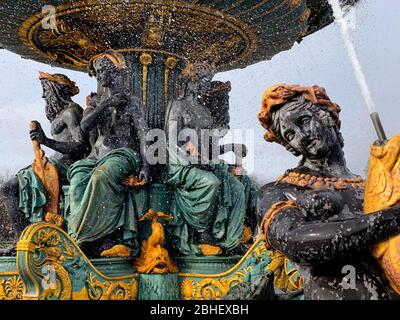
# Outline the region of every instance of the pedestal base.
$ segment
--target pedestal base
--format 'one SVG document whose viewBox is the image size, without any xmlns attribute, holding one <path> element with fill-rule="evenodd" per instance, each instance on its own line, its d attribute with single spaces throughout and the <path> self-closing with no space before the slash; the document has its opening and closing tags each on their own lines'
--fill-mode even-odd
<svg viewBox="0 0 400 320">
<path fill-rule="evenodd" d="M 167 274 L 163 275 L 151 274 L 141 274 L 139 280 L 139 287 L 138 300 L 179 300 L 180 298 L 178 276 L 178 274 Z"/>
<path fill-rule="evenodd" d="M 182 257 L 174 259 L 179 268 L 179 273 L 171 274 L 138 274 L 131 259 L 114 258 L 88 259 L 73 240 L 61 229 L 52 225 L 44 223 L 38 223 L 30 226 L 24 231 L 17 245 L 18 257 L 0 257 L 0 300 L 130 300 L 138 299 L 143 300 L 219 300 L 224 299 L 231 289 L 240 283 L 251 281 L 252 275 L 263 271 L 271 263 L 271 258 L 264 242 L 260 238 L 243 257 Z"/>
<path fill-rule="evenodd" d="M 201 257 L 193 256 L 189 256 L 187 257 L 183 257 L 175 258 L 175 260 L 179 266 L 180 272 L 189 274 L 193 273 L 200 274 L 218 274 L 223 273 L 229 270 L 233 267 L 239 262 L 242 257 L 240 256 L 227 257 L 217 256 L 205 256 Z"/>
</svg>

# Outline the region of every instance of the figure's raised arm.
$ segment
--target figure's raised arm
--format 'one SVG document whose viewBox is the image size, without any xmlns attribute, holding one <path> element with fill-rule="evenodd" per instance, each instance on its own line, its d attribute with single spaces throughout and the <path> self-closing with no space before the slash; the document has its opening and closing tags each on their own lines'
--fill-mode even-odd
<svg viewBox="0 0 400 320">
<path fill-rule="evenodd" d="M 282 211 L 276 206 L 270 210 L 266 217 L 263 230 L 268 243 L 275 249 L 283 253 L 291 260 L 298 263 L 325 263 L 333 260 L 342 259 L 371 248 L 376 244 L 387 239 L 400 232 L 400 206 L 384 211 L 380 211 L 369 215 L 361 215 L 348 219 L 336 219 L 332 221 L 327 220 L 323 221 L 319 220 L 310 221 L 304 212 L 295 205 L 285 207 L 284 203 Z"/>
<path fill-rule="evenodd" d="M 94 126 L 97 126 L 101 120 L 106 114 L 106 112 L 110 107 L 114 107 L 128 103 L 128 95 L 124 92 L 120 93 L 114 93 L 111 97 L 100 103 L 95 101 L 92 102 L 94 108 L 93 112 L 88 113 L 82 120 L 81 127 L 84 132 L 88 132 L 92 130 Z"/>
</svg>

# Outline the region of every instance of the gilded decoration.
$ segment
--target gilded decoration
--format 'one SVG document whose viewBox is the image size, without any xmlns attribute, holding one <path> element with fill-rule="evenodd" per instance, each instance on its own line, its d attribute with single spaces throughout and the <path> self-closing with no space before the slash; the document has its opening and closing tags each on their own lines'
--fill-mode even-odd
<svg viewBox="0 0 400 320">
<path fill-rule="evenodd" d="M 110 0 L 100 5 L 98 1 L 88 0 L 60 5 L 56 7 L 56 29 L 43 30 L 41 22 L 43 17 L 41 13 L 35 14 L 22 23 L 19 29 L 20 40 L 29 48 L 52 61 L 63 65 L 83 70 L 92 57 L 111 48 L 126 51 L 135 51 L 139 48 L 147 50 L 151 52 L 155 50 L 162 51 L 169 55 L 178 55 L 189 61 L 212 60 L 218 65 L 228 64 L 247 58 L 255 50 L 257 38 L 255 31 L 246 23 L 238 18 L 214 9 L 189 4 L 182 2 L 166 2 L 160 3 L 153 1 L 133 1 L 125 4 L 115 0 Z M 147 22 L 143 22 L 143 17 L 148 17 Z M 120 39 L 123 34 L 131 36 L 126 36 Z M 172 45 L 179 42 L 180 46 Z"/>
<path fill-rule="evenodd" d="M 173 261 L 167 250 L 163 247 L 165 239 L 165 235 L 164 226 L 159 221 L 159 219 L 167 220 L 171 220 L 173 217 L 162 212 L 157 212 L 151 209 L 138 221 L 144 221 L 147 219 L 151 219 L 151 234 L 148 239 L 143 241 L 140 255 L 135 264 L 136 268 L 140 273 L 155 274 L 159 274 L 174 273 L 178 272 L 178 267 Z"/>
<path fill-rule="evenodd" d="M 272 262 L 268 265 L 267 270 L 270 270 L 274 272 L 274 287 L 279 289 L 285 292 L 292 292 L 298 290 L 302 288 L 302 278 L 298 274 L 297 270 L 293 268 L 289 268 L 287 267 L 290 262 L 283 254 L 277 251 L 270 251 L 269 254 L 271 258 Z"/>
<path fill-rule="evenodd" d="M 196 296 L 196 283 L 191 279 L 184 279 L 181 284 L 181 295 L 184 300 L 194 300 Z"/>
<path fill-rule="evenodd" d="M 17 271 L 24 285 L 22 296 L 24 300 L 32 299 L 53 300 L 131 300 L 137 298 L 137 274 L 128 274 L 124 276 L 114 277 L 107 276 L 98 271 L 69 236 L 62 230 L 56 226 L 45 223 L 37 223 L 28 227 L 23 233 L 17 247 Z M 18 280 L 8 283 L 1 279 L 0 297 L 4 290 L 6 297 L 11 295 L 11 288 L 17 288 L 21 292 Z"/>
<path fill-rule="evenodd" d="M 4 279 L 0 279 L 0 300 L 21 300 L 23 297 L 23 283 L 21 279 L 18 275 L 15 275 L 5 280 Z"/>
<path fill-rule="evenodd" d="M 109 277 L 100 272 L 84 255 L 69 236 L 58 227 L 45 223 L 38 223 L 30 226 L 24 231 L 18 244 L 17 265 L 17 270 L 13 272 L 0 274 L 0 300 L 39 300 L 134 300 L 139 297 L 139 274 L 128 274 L 116 277 Z M 250 283 L 264 271 L 274 267 L 274 256 L 267 248 L 266 243 L 259 238 L 237 264 L 225 272 L 217 274 L 203 274 L 179 273 L 181 297 L 186 300 L 222 300 L 234 286 L 244 282 Z M 284 271 L 278 279 L 284 282 L 288 291 L 290 284 L 297 285 L 301 284 L 297 271 L 285 260 Z M 279 259 L 279 270 L 283 268 Z"/>
<path fill-rule="evenodd" d="M 317 190 L 328 190 L 332 189 L 339 190 L 344 190 L 349 188 L 358 189 L 364 189 L 364 182 L 361 176 L 355 178 L 351 178 L 333 177 L 332 178 L 315 176 L 307 174 L 295 172 L 294 171 L 286 174 L 282 177 L 278 178 L 277 183 L 285 183 L 294 185 L 298 186 L 302 188 L 309 188 Z"/>
<path fill-rule="evenodd" d="M 295 290 L 297 286 L 301 287 L 301 280 L 298 280 L 298 275 L 297 270 L 291 269 L 286 272 L 282 263 L 281 257 L 273 254 L 267 249 L 266 243 L 259 238 L 253 245 L 242 259 L 234 267 L 222 274 L 209 275 L 205 274 L 179 274 L 183 279 L 181 283 L 181 294 L 183 299 L 188 300 L 222 300 L 234 286 L 244 282 L 251 282 L 253 278 L 259 275 L 266 270 L 270 270 L 269 265 L 273 268 L 278 264 L 281 273 L 277 283 L 282 284 L 281 288 L 285 287 L 288 290 Z"/>
<path fill-rule="evenodd" d="M 366 182 L 364 202 L 364 211 L 368 214 L 389 208 L 399 203 L 400 197 L 400 135 L 391 138 L 385 145 L 371 145 L 370 162 L 367 181 Z M 379 264 L 383 270 L 392 288 L 400 295 L 400 280 L 398 276 L 400 273 L 400 236 L 398 235 L 373 247 L 373 254 Z"/>
<path fill-rule="evenodd" d="M 86 286 L 87 294 L 90 300 L 137 300 L 138 285 L 136 279 L 129 282 L 120 281 L 112 282 L 103 282 L 96 279 L 95 275 L 90 274 L 89 278 L 86 282 Z"/>
</svg>

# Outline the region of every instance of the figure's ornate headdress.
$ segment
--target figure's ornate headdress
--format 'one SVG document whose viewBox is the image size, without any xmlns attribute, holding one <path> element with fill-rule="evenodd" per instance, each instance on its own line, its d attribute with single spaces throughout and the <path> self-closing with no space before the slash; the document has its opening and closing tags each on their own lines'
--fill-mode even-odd
<svg viewBox="0 0 400 320">
<path fill-rule="evenodd" d="M 189 63 L 183 70 L 180 76 L 182 78 L 188 78 L 192 80 L 196 80 L 197 77 L 201 70 L 206 69 L 210 71 L 213 75 L 216 71 L 216 68 L 214 64 L 205 62 L 196 62 L 194 63 Z"/>
<path fill-rule="evenodd" d="M 327 109 L 335 120 L 337 128 L 340 128 L 341 123 L 340 122 L 339 115 L 341 108 L 335 103 L 330 100 L 324 88 L 315 85 L 311 87 L 296 85 L 279 84 L 271 87 L 265 92 L 263 96 L 261 110 L 258 115 L 258 118 L 262 126 L 267 130 L 264 136 L 265 140 L 269 142 L 275 142 L 284 145 L 285 143 L 281 139 L 272 129 L 272 114 L 283 106 L 297 96 L 302 95 L 304 99 L 311 102 L 316 105 L 326 107 Z"/>
<path fill-rule="evenodd" d="M 106 58 L 111 61 L 116 68 L 121 69 L 127 69 L 126 61 L 125 60 L 124 56 L 120 53 L 112 49 L 110 49 L 103 53 L 95 56 L 89 61 L 88 67 L 89 75 L 94 76 L 96 76 L 96 72 L 94 66 L 94 65 L 99 59 Z"/>
<path fill-rule="evenodd" d="M 65 86 L 70 88 L 72 92 L 72 96 L 78 95 L 79 91 L 80 91 L 75 82 L 70 80 L 67 76 L 60 74 L 51 74 L 44 72 L 39 72 L 39 80 L 44 80 L 54 82 Z"/>
</svg>

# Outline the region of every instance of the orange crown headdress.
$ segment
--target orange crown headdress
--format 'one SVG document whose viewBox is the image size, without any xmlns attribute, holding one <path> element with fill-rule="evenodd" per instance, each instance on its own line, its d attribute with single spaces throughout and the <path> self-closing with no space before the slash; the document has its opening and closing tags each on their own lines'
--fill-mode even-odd
<svg viewBox="0 0 400 320">
<path fill-rule="evenodd" d="M 202 69 L 207 69 L 214 74 L 216 70 L 215 64 L 211 63 L 203 62 L 196 62 L 187 64 L 185 68 L 183 69 L 181 74 L 180 77 L 183 78 L 188 78 L 192 80 L 195 80 Z"/>
<path fill-rule="evenodd" d="M 89 61 L 88 68 L 89 74 L 92 76 L 96 76 L 96 72 L 94 66 L 94 65 L 99 59 L 106 58 L 111 61 L 116 68 L 121 69 L 127 69 L 127 67 L 125 59 L 123 55 L 116 51 L 112 49 L 110 49 L 103 53 L 95 56 Z"/>
<path fill-rule="evenodd" d="M 44 72 L 40 71 L 42 72 L 39 72 L 39 80 L 44 80 L 54 82 L 65 86 L 70 88 L 72 91 L 72 96 L 73 96 L 77 95 L 80 91 L 75 82 L 70 80 L 67 76 L 60 74 L 51 74 Z"/>
<path fill-rule="evenodd" d="M 325 106 L 336 121 L 336 125 L 339 129 L 341 124 L 340 122 L 339 115 L 341 108 L 335 103 L 330 100 L 324 88 L 315 85 L 311 87 L 296 85 L 279 84 L 271 87 L 264 93 L 262 100 L 261 110 L 258 115 L 258 118 L 261 124 L 266 130 L 264 137 L 267 142 L 275 142 L 283 145 L 285 144 L 271 128 L 272 122 L 272 114 L 289 102 L 295 97 L 301 95 L 308 101 L 309 101 L 316 105 Z"/>
</svg>

